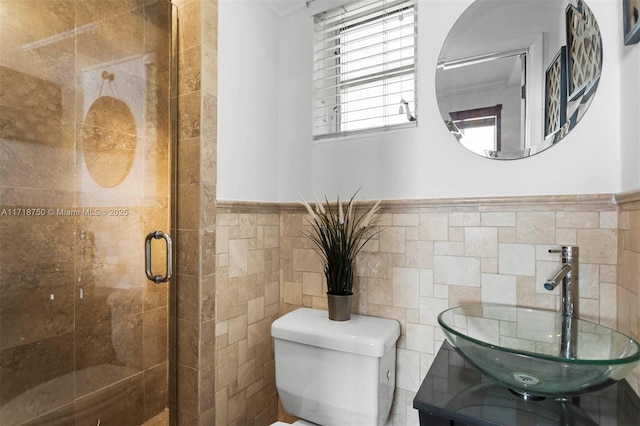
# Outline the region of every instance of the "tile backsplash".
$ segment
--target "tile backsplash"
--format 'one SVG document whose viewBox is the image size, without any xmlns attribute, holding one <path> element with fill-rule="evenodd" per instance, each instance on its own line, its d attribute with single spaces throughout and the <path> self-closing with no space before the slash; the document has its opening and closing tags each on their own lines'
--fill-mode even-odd
<svg viewBox="0 0 640 426">
<path fill-rule="evenodd" d="M 579 316 L 583 318 L 625 331 L 637 338 L 637 281 L 627 272 L 627 282 L 618 291 L 619 271 L 628 271 L 630 263 L 640 258 L 640 249 L 634 244 L 640 223 L 640 210 L 618 212 L 619 206 L 611 195 L 568 196 L 392 201 L 383 202 L 378 219 L 380 233 L 369 242 L 358 257 L 353 312 L 360 314 L 396 319 L 402 325 L 397 355 L 397 390 L 389 424 L 416 424 L 418 414 L 412 407 L 413 397 L 427 372 L 444 337 L 437 323 L 437 315 L 446 308 L 469 303 L 503 303 L 559 310 L 560 289 L 550 292 L 543 288 L 543 282 L 560 266 L 560 256 L 547 251 L 562 245 L 580 246 Z M 303 232 L 307 225 L 304 211 L 288 204 L 261 205 L 275 210 L 268 215 L 254 210 L 262 204 L 220 202 L 219 207 L 229 211 L 218 216 L 217 245 L 218 268 L 240 287 L 228 283 L 241 300 L 237 302 L 218 297 L 218 313 L 236 309 L 218 320 L 222 340 L 231 338 L 231 324 L 239 322 L 248 330 L 238 332 L 248 343 L 251 339 L 250 327 L 265 328 L 259 332 L 269 333 L 268 322 L 285 313 L 302 306 L 326 309 L 326 291 L 320 258 Z M 272 354 L 255 350 L 261 369 L 253 382 L 244 380 L 245 389 L 269 385 L 268 397 L 274 398 Z M 241 391 L 238 378 L 226 391 L 232 397 Z M 637 373 L 628 379 L 637 391 Z M 250 294 L 247 300 L 244 281 L 248 281 Z M 273 415 L 272 401 L 265 404 Z M 622 320 L 619 305 L 627 312 Z M 236 420 L 227 414 L 228 425 Z"/>
</svg>

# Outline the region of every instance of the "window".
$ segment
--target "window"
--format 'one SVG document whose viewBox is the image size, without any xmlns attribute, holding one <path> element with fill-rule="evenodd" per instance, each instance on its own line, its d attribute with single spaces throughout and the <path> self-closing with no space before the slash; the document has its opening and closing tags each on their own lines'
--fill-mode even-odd
<svg viewBox="0 0 640 426">
<path fill-rule="evenodd" d="M 416 62 L 417 20 L 415 0 L 362 0 L 315 16 L 314 69 L 314 140 L 376 129 L 387 129 L 392 127 L 415 126 L 417 122 L 416 107 Z"/>
<path fill-rule="evenodd" d="M 449 113 L 452 120 L 448 125 L 456 130 L 455 135 L 460 141 L 464 145 L 470 150 L 479 154 L 484 155 L 501 150 L 501 119 L 502 103 L 492 107 L 487 107 Z"/>
</svg>

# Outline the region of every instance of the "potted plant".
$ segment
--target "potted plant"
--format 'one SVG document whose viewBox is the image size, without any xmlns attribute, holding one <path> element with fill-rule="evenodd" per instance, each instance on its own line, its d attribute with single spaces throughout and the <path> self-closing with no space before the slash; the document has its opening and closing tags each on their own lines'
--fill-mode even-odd
<svg viewBox="0 0 640 426">
<path fill-rule="evenodd" d="M 380 201 L 376 202 L 365 214 L 357 216 L 355 210 L 357 190 L 344 209 L 339 196 L 336 203 L 332 206 L 325 197 L 326 205 L 316 201 L 315 211 L 303 197 L 301 202 L 305 207 L 308 213 L 307 221 L 313 229 L 306 234 L 318 249 L 323 261 L 324 273 L 326 278 L 329 314 L 331 320 L 342 321 L 350 319 L 355 257 L 363 247 L 376 233 L 372 229 L 374 224 L 372 219 L 378 209 Z"/>
</svg>

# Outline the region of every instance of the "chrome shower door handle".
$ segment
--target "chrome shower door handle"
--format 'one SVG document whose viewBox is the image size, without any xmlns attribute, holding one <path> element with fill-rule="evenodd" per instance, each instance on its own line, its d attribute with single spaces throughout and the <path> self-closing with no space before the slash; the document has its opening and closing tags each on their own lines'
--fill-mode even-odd
<svg viewBox="0 0 640 426">
<path fill-rule="evenodd" d="M 147 278 L 155 283 L 161 283 L 169 281 L 172 276 L 172 240 L 169 235 L 159 230 L 148 234 L 145 240 L 145 269 Z M 164 239 L 166 243 L 166 276 L 158 275 L 154 275 L 151 270 L 151 243 L 152 239 Z"/>
</svg>

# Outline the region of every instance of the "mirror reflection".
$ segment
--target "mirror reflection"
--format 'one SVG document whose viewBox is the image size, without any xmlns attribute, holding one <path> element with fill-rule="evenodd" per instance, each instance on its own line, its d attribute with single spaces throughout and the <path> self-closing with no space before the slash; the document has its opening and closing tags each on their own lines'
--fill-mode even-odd
<svg viewBox="0 0 640 426">
<path fill-rule="evenodd" d="M 582 0 L 476 0 L 459 18 L 447 37 L 441 51 L 436 72 L 436 93 L 442 118 L 453 136 L 465 147 L 476 154 L 493 159 L 517 159 L 531 156 L 552 146 L 568 134 L 584 115 L 597 88 L 602 67 L 602 43 L 598 25 L 592 12 Z"/>
</svg>

